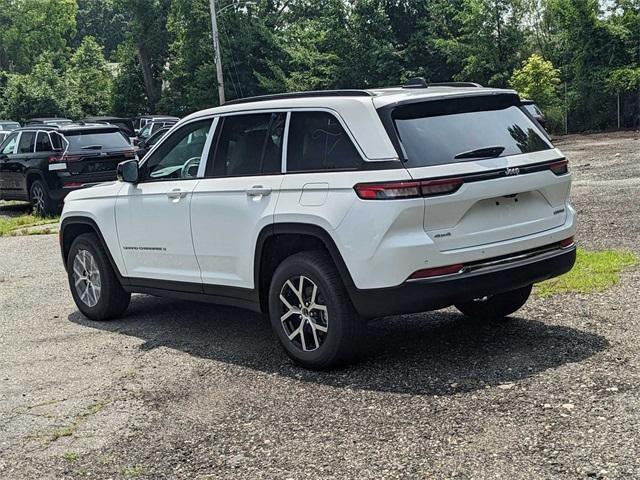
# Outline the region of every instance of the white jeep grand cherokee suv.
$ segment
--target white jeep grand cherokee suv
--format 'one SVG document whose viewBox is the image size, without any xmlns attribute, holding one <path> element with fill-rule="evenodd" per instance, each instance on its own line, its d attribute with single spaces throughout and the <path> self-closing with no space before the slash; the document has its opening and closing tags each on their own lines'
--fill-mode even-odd
<svg viewBox="0 0 640 480">
<path fill-rule="evenodd" d="M 245 99 L 190 115 L 178 123 L 139 163 L 129 160 L 118 165 L 118 181 L 78 191 L 67 196 L 61 221 L 60 243 L 73 297 L 80 311 L 95 321 L 122 316 L 133 292 L 244 307 L 269 314 L 274 331 L 290 358 L 308 368 L 326 368 L 351 360 L 362 346 L 367 318 L 432 310 L 454 305 L 468 317 L 493 318 L 512 314 L 526 302 L 534 283 L 568 272 L 575 262 L 575 212 L 568 202 L 571 179 L 567 162 L 513 91 L 483 88 L 472 84 L 429 85 L 416 81 L 399 88 L 294 93 Z"/>
</svg>

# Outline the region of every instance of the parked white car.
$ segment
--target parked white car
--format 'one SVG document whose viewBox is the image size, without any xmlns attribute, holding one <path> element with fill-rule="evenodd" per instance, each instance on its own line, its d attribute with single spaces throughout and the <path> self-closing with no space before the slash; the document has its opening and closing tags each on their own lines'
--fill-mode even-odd
<svg viewBox="0 0 640 480">
<path fill-rule="evenodd" d="M 106 320 L 123 315 L 134 292 L 243 307 L 269 314 L 274 329 L 288 356 L 308 368 L 327 368 L 352 360 L 366 345 L 364 333 L 367 318 L 432 310 L 454 305 L 468 316 L 484 319 L 508 316 L 525 304 L 534 283 L 568 272 L 575 262 L 575 212 L 568 202 L 571 179 L 566 159 L 520 104 L 516 92 L 462 84 L 436 86 L 415 82 L 399 88 L 294 93 L 241 100 L 193 114 L 182 120 L 151 150 L 140 165 L 134 160 L 119 164 L 119 180 L 71 193 L 66 199 L 61 221 L 60 242 L 72 294 L 79 310 L 92 320 Z"/>
</svg>

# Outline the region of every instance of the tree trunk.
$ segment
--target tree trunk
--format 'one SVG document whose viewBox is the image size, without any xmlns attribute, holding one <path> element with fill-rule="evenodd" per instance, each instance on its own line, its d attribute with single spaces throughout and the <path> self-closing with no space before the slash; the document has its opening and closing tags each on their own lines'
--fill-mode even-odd
<svg viewBox="0 0 640 480">
<path fill-rule="evenodd" d="M 145 45 L 137 45 L 139 59 L 142 71 L 145 89 L 149 102 L 151 108 L 154 108 L 159 98 L 159 93 L 158 83 L 154 77 L 151 67 L 151 61 Z"/>
</svg>

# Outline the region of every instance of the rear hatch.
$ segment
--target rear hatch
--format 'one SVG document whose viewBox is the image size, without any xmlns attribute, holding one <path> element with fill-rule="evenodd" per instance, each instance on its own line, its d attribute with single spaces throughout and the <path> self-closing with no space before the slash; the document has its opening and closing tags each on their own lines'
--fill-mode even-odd
<svg viewBox="0 0 640 480">
<path fill-rule="evenodd" d="M 69 142 L 68 147 L 63 159 L 66 163 L 67 170 L 71 175 L 71 182 L 82 184 L 116 180 L 116 170 L 118 163 L 135 157 L 135 153 L 132 147 L 121 131 L 115 127 L 106 127 L 104 128 L 93 128 L 89 130 L 73 130 L 64 132 L 65 139 Z"/>
<path fill-rule="evenodd" d="M 494 91 L 490 96 L 480 94 L 436 100 L 422 101 L 396 106 L 388 114 L 395 130 L 397 145 L 403 154 L 405 166 L 414 179 L 423 180 L 422 193 L 425 200 L 424 229 L 441 251 L 469 248 L 531 235 L 561 226 L 565 222 L 567 213 L 565 207 L 570 188 L 570 176 L 563 155 L 552 146 L 549 138 L 521 108 L 518 96 L 507 91 L 498 95 Z"/>
</svg>

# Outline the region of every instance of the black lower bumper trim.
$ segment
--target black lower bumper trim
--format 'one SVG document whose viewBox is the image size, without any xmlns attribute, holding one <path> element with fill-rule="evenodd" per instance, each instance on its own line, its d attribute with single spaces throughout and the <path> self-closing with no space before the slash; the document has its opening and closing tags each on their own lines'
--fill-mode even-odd
<svg viewBox="0 0 640 480">
<path fill-rule="evenodd" d="M 505 292 L 561 275 L 571 270 L 575 262 L 577 248 L 571 247 L 560 252 L 556 255 L 533 261 L 488 271 L 483 271 L 408 282 L 396 287 L 377 289 L 349 289 L 349 294 L 356 309 L 360 315 L 370 318 L 391 315 L 423 312 L 447 307 L 457 303 L 468 301 L 473 299 Z"/>
</svg>

